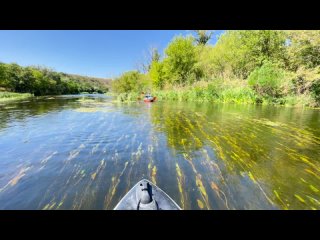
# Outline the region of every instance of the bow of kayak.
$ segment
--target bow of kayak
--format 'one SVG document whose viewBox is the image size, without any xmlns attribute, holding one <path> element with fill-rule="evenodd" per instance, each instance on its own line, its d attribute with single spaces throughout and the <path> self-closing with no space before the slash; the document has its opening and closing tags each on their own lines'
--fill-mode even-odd
<svg viewBox="0 0 320 240">
<path fill-rule="evenodd" d="M 181 210 L 177 203 L 171 198 L 162 190 L 158 187 L 149 181 L 145 179 L 143 179 L 130 189 L 128 193 L 121 199 L 114 209 L 115 210 Z"/>
</svg>

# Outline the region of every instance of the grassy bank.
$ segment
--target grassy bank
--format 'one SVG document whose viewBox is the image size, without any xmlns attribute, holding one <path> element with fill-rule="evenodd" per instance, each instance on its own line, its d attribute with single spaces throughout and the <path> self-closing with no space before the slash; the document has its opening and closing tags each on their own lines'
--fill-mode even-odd
<svg viewBox="0 0 320 240">
<path fill-rule="evenodd" d="M 315 100 L 310 94 L 293 95 L 289 95 L 281 97 L 276 97 L 264 96 L 259 95 L 243 81 L 217 81 L 213 83 L 212 82 L 200 81 L 190 86 L 180 87 L 173 86 L 173 87 L 162 90 L 156 90 L 152 91 L 152 95 L 156 96 L 159 101 L 164 101 L 168 100 L 173 101 L 206 102 L 225 103 L 248 104 L 278 105 L 281 105 L 291 107 L 317 107 Z M 117 102 L 132 102 L 136 101 L 141 97 L 138 93 L 132 92 L 127 93 L 113 94 Z"/>
<path fill-rule="evenodd" d="M 231 87 L 229 86 L 206 83 L 202 83 L 186 87 L 174 88 L 166 90 L 159 90 L 152 93 L 160 100 L 165 100 L 188 101 L 211 102 L 228 103 L 256 103 L 257 97 L 253 90 L 246 86 L 235 86 Z"/>
<path fill-rule="evenodd" d="M 263 97 L 259 96 L 249 87 L 244 87 L 238 86 L 236 87 L 226 87 L 218 91 L 213 91 L 210 87 L 198 88 L 187 88 L 167 90 L 162 90 L 153 92 L 153 95 L 157 97 L 158 100 L 192 101 L 205 102 L 227 103 L 246 104 L 252 104 L 275 105 L 282 105 L 292 107 L 318 107 L 314 100 L 310 95 L 291 95 L 280 98 L 267 97 Z"/>
<path fill-rule="evenodd" d="M 3 102 L 15 100 L 20 100 L 29 98 L 33 96 L 32 94 L 28 93 L 21 93 L 5 92 L 0 92 L 0 102 Z"/>
</svg>

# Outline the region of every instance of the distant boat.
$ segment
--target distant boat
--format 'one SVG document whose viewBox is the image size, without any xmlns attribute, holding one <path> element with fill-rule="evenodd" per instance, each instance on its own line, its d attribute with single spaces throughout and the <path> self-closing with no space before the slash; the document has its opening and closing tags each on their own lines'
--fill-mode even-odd
<svg viewBox="0 0 320 240">
<path fill-rule="evenodd" d="M 154 102 L 156 99 L 157 98 L 150 95 L 146 95 L 144 98 L 144 102 Z"/>
</svg>

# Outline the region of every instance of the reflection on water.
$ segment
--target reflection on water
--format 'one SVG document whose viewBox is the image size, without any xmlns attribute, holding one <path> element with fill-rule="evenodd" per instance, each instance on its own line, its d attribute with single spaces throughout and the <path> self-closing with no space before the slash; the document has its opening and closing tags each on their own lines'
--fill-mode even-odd
<svg viewBox="0 0 320 240">
<path fill-rule="evenodd" d="M 184 209 L 320 209 L 320 114 L 319 110 L 301 109 L 265 106 L 228 105 L 166 102 L 121 104 L 112 102 L 110 98 L 99 95 L 82 96 L 45 97 L 35 100 L 12 103 L 0 106 L 0 209 L 112 209 L 123 196 L 135 183 L 143 178 L 148 178 L 164 190 Z"/>
</svg>

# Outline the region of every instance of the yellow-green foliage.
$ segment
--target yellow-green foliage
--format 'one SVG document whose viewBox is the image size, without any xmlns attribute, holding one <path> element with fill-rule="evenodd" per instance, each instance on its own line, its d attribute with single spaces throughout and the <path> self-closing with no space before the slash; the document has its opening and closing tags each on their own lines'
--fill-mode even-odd
<svg viewBox="0 0 320 240">
<path fill-rule="evenodd" d="M 0 101 L 5 102 L 3 101 L 17 100 L 29 98 L 33 96 L 32 94 L 26 93 L 21 93 L 5 92 L 0 92 Z"/>
<path fill-rule="evenodd" d="M 290 67 L 295 70 L 300 67 L 304 66 L 308 68 L 312 68 L 320 65 L 320 30 L 293 30 L 291 31 L 286 31 L 287 37 L 288 38 L 287 45 L 288 60 L 290 63 Z"/>
<path fill-rule="evenodd" d="M 248 82 L 259 95 L 263 96 L 265 95 L 274 97 L 282 95 L 281 94 L 281 90 L 282 82 L 285 78 L 285 74 L 284 70 L 281 69 L 271 62 L 267 61 L 265 61 L 263 65 L 261 67 L 257 68 L 252 72 L 251 73 L 248 79 Z"/>
<path fill-rule="evenodd" d="M 240 31 L 227 31 L 221 35 L 216 44 L 208 51 L 207 60 L 210 62 L 209 67 L 211 72 L 216 76 L 229 77 L 234 75 L 239 79 L 245 78 L 257 67 L 261 66 L 261 63 L 265 60 L 282 61 L 284 58 L 284 49 L 285 37 L 282 31 L 263 30 L 257 31 L 240 30 Z"/>
<path fill-rule="evenodd" d="M 311 106 L 320 106 L 320 31 L 245 30 L 230 30 L 223 33 L 214 45 L 208 44 L 208 39 L 211 35 L 204 31 L 197 31 L 197 37 L 187 36 L 177 36 L 167 46 L 162 57 L 152 59 L 149 70 L 145 76 L 146 81 L 136 80 L 142 78 L 137 72 L 135 76 L 124 81 L 125 76 L 120 77 L 119 86 L 115 83 L 114 91 L 119 92 L 141 92 L 152 85 L 154 95 L 161 99 L 203 101 L 211 101 L 245 103 L 258 103 Z"/>
<path fill-rule="evenodd" d="M 173 41 L 169 44 L 165 50 L 164 68 L 167 76 L 166 77 L 169 82 L 181 84 L 187 81 L 189 76 L 194 73 L 195 69 L 194 68 L 196 61 L 196 52 L 195 47 L 193 43 L 194 41 L 193 37 L 187 36 L 189 37 L 182 37 L 180 36 L 173 39 Z"/>
<path fill-rule="evenodd" d="M 163 66 L 163 63 L 157 61 L 153 61 L 155 62 L 152 62 L 150 68 L 149 73 L 151 80 L 152 78 L 152 83 L 155 88 L 157 88 L 162 89 L 164 85 L 165 81 L 165 74 Z"/>
<path fill-rule="evenodd" d="M 146 88 L 148 88 L 149 81 L 146 75 L 142 74 L 137 71 L 128 71 L 130 72 L 126 72 L 123 74 L 118 78 L 112 81 L 112 91 L 118 93 L 123 93 L 134 92 L 138 93 L 142 91 Z"/>
<path fill-rule="evenodd" d="M 215 102 L 232 103 L 255 103 L 256 99 L 256 94 L 252 89 L 247 86 L 242 86 L 238 84 L 232 83 L 222 83 L 221 81 L 217 80 L 218 83 L 212 82 L 199 82 L 190 86 L 184 87 L 176 87 L 172 89 L 168 90 L 155 91 L 154 93 L 159 100 L 166 100 L 189 101 L 195 101 L 206 102 L 211 101 Z"/>
</svg>

